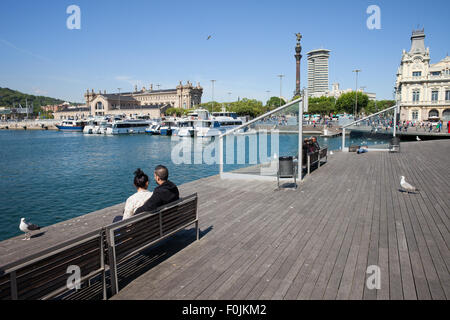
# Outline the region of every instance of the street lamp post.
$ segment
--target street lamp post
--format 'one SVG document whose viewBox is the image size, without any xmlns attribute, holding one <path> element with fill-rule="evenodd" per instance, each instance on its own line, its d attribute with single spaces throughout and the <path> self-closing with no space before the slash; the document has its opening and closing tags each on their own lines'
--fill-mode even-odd
<svg viewBox="0 0 450 320">
<path fill-rule="evenodd" d="M 230 109 L 231 105 L 231 96 L 232 92 L 228 92 L 229 97 L 229 101 L 228 106 Z"/>
<path fill-rule="evenodd" d="M 356 119 L 357 107 L 357 99 L 358 87 L 357 82 L 358 84 L 358 73 L 362 71 L 359 69 L 357 69 L 352 71 L 356 73 L 356 84 L 355 99 L 356 97 L 355 101 L 355 105 L 354 114 L 355 119 Z"/>
<path fill-rule="evenodd" d="M 282 87 L 282 78 L 285 76 L 281 74 L 277 76 L 280 77 L 280 107 L 281 107 Z"/>
</svg>

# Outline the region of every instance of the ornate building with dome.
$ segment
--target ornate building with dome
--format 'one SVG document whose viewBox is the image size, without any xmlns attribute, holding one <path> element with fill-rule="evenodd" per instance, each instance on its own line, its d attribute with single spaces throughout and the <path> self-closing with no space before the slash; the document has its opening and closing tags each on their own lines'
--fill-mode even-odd
<svg viewBox="0 0 450 320">
<path fill-rule="evenodd" d="M 396 91 L 396 98 L 400 107 L 400 120 L 419 121 L 437 120 L 450 121 L 450 57 L 447 56 L 436 64 L 430 64 L 430 52 L 429 48 L 425 48 L 425 34 L 423 29 L 413 31 L 411 38 L 411 48 L 409 52 L 403 50 L 401 62 L 397 72 Z"/>
</svg>

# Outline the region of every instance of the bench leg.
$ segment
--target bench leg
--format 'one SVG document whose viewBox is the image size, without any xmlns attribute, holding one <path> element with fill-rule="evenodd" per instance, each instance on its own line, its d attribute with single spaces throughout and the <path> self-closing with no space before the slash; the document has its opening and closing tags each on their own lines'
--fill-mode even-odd
<svg viewBox="0 0 450 320">
<path fill-rule="evenodd" d="M 279 179 L 280 179 L 279 177 L 279 173 L 277 173 L 277 177 L 278 191 L 280 188 L 280 183 Z"/>
<path fill-rule="evenodd" d="M 198 242 L 199 240 L 199 223 L 197 220 L 195 224 L 196 230 L 196 238 Z"/>
<path fill-rule="evenodd" d="M 106 282 L 106 273 L 104 270 L 102 273 L 102 279 L 103 295 L 103 300 L 107 300 Z"/>
<path fill-rule="evenodd" d="M 297 173 L 294 169 L 294 179 L 295 189 L 297 189 L 297 184 L 296 180 L 297 176 Z"/>
<path fill-rule="evenodd" d="M 119 290 L 118 281 L 117 268 L 117 264 L 115 252 L 115 247 L 114 240 L 111 241 L 113 242 L 108 244 L 108 250 L 109 258 L 110 276 L 112 295 L 113 296 L 117 294 Z M 110 235 L 112 239 L 113 235 L 112 232 Z"/>
</svg>

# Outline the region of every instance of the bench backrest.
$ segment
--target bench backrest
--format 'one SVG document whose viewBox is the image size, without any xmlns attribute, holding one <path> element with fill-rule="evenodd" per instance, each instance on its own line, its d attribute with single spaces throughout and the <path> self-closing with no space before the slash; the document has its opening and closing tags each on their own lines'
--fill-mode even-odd
<svg viewBox="0 0 450 320">
<path fill-rule="evenodd" d="M 101 273 L 104 272 L 104 259 L 103 236 L 102 230 L 98 230 L 78 238 L 48 249 L 4 267 L 5 273 L 0 276 L 0 299 L 27 300 L 48 299 L 69 291 L 67 284 L 70 276 L 73 275 L 73 271 L 68 270 L 68 266 L 76 266 L 80 268 L 80 278 L 81 282 Z"/>
<path fill-rule="evenodd" d="M 106 235 L 108 246 L 108 265 L 110 266 L 112 290 L 113 294 L 117 293 L 119 289 L 117 269 L 118 264 L 139 253 L 163 239 L 181 230 L 194 223 L 197 223 L 197 239 L 198 237 L 197 193 L 162 207 L 153 212 L 144 212 L 125 220 L 110 225 L 106 227 Z"/>
<path fill-rule="evenodd" d="M 329 148 L 325 147 L 319 150 L 319 154 L 320 158 L 324 158 L 327 157 L 327 153 L 328 149 Z"/>
<path fill-rule="evenodd" d="M 318 161 L 319 159 L 319 151 L 315 151 L 311 153 L 308 153 L 308 155 L 310 159 L 310 163 L 314 163 Z"/>
<path fill-rule="evenodd" d="M 197 194 L 195 194 L 162 207 L 152 212 L 144 212 L 133 217 L 110 225 L 106 227 L 106 235 L 109 248 L 114 248 L 116 262 L 119 262 L 129 256 L 141 250 L 146 246 L 180 228 L 187 225 L 191 224 L 197 220 Z"/>
</svg>

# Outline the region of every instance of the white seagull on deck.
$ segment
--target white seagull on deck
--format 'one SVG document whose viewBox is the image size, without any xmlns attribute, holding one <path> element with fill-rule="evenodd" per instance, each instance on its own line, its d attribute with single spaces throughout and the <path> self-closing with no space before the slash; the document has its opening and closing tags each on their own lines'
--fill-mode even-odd
<svg viewBox="0 0 450 320">
<path fill-rule="evenodd" d="M 30 231 L 40 230 L 40 227 L 34 224 L 28 223 L 25 220 L 25 218 L 21 218 L 21 222 L 19 226 L 20 230 L 26 233 L 25 236 L 25 238 L 21 240 L 30 240 L 31 236 Z"/>
<path fill-rule="evenodd" d="M 400 184 L 404 191 L 406 191 L 408 193 L 412 192 L 416 192 L 420 191 L 420 190 L 406 182 L 404 176 L 401 176 L 401 179 Z"/>
<path fill-rule="evenodd" d="M 416 140 L 419 141 L 421 141 L 421 139 L 417 136 L 416 135 Z"/>
</svg>

